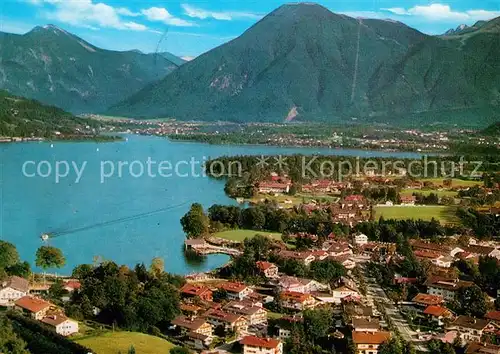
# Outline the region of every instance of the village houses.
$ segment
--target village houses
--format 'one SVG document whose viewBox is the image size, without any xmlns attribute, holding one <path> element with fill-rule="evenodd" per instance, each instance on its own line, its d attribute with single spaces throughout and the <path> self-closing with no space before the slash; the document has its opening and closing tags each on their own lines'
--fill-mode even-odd
<svg viewBox="0 0 500 354">
<path fill-rule="evenodd" d="M 27 295 L 29 291 L 29 283 L 26 279 L 19 277 L 15 276 L 11 276 L 1 283 L 0 284 L 0 306 L 6 306 L 11 305 L 17 300 Z"/>
<path fill-rule="evenodd" d="M 243 354 L 283 354 L 283 345 L 281 341 L 275 339 L 269 338 L 262 338 L 254 336 L 246 336 L 239 342 L 243 347 Z"/>
</svg>

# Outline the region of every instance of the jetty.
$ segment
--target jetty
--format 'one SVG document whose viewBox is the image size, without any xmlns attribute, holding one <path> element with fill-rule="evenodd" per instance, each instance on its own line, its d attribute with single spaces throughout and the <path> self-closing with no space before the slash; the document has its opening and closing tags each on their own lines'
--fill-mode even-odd
<svg viewBox="0 0 500 354">
<path fill-rule="evenodd" d="M 195 251 L 198 255 L 220 254 L 224 254 L 232 256 L 238 256 L 243 253 L 239 250 L 228 247 L 211 245 L 203 239 L 187 239 L 185 242 L 185 246 L 186 250 L 191 250 Z"/>
</svg>

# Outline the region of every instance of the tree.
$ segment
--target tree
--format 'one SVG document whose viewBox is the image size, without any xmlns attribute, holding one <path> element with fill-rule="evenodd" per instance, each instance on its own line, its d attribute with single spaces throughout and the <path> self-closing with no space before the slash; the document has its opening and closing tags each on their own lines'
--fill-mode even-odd
<svg viewBox="0 0 500 354">
<path fill-rule="evenodd" d="M 129 348 L 128 353 L 129 354 L 136 354 L 136 351 L 133 345 Z"/>
<path fill-rule="evenodd" d="M 72 277 L 79 279 L 83 279 L 84 278 L 91 273 L 93 269 L 92 265 L 88 264 L 82 264 L 75 267 L 72 272 Z"/>
<path fill-rule="evenodd" d="M 304 328 L 307 339 L 313 344 L 319 340 L 319 339 L 327 337 L 331 330 L 334 323 L 333 320 L 334 317 L 331 308 L 326 308 L 324 309 L 320 309 L 308 310 L 304 311 Z"/>
<path fill-rule="evenodd" d="M 205 213 L 201 204 L 195 203 L 191 205 L 190 210 L 182 217 L 180 221 L 184 231 L 189 237 L 194 238 L 199 238 L 208 233 L 209 229 L 209 218 Z"/>
<path fill-rule="evenodd" d="M 484 293 L 482 291 L 477 285 L 474 285 L 470 287 L 464 287 L 460 288 L 456 294 L 456 300 L 458 308 L 456 311 L 464 315 L 478 317 L 483 317 L 487 311 L 487 305 Z"/>
<path fill-rule="evenodd" d="M 18 337 L 14 331 L 10 321 L 6 317 L 2 316 L 0 318 L 0 353 L 19 354 L 29 354 L 29 352 L 26 348 L 26 343 L 22 339 Z"/>
<path fill-rule="evenodd" d="M 65 265 L 66 260 L 61 250 L 57 248 L 50 246 L 41 246 L 36 253 L 36 266 L 41 268 L 45 270 L 51 268 L 60 268 Z"/>
<path fill-rule="evenodd" d="M 400 354 L 407 353 L 402 350 L 404 350 L 403 345 L 400 340 L 396 337 L 392 337 L 391 339 L 379 346 L 379 354 Z"/>
<path fill-rule="evenodd" d="M 61 300 L 62 296 L 66 294 L 67 292 L 64 287 L 64 282 L 60 279 L 58 279 L 50 286 L 49 291 L 49 296 L 53 299 L 57 300 Z"/>
<path fill-rule="evenodd" d="M 318 281 L 327 283 L 333 280 L 345 275 L 346 271 L 344 267 L 339 263 L 333 260 L 328 259 L 321 261 L 316 261 L 311 263 L 310 268 L 311 275 L 314 279 Z"/>
<path fill-rule="evenodd" d="M 164 270 L 164 260 L 160 257 L 156 257 L 152 259 L 152 261 L 150 269 L 151 273 L 157 278 L 161 276 L 163 274 Z"/>
<path fill-rule="evenodd" d="M 31 267 L 29 263 L 25 261 L 24 262 L 20 262 L 6 268 L 6 270 L 7 274 L 21 277 L 26 278 L 28 278 L 31 274 Z"/>
<path fill-rule="evenodd" d="M 20 262 L 19 254 L 18 253 L 16 248 L 12 243 L 0 240 L 0 269 L 4 269 L 14 265 Z"/>
<path fill-rule="evenodd" d="M 176 346 L 178 347 L 175 347 L 170 350 L 170 354 L 191 354 L 191 351 L 189 349 L 182 347 Z"/>
</svg>

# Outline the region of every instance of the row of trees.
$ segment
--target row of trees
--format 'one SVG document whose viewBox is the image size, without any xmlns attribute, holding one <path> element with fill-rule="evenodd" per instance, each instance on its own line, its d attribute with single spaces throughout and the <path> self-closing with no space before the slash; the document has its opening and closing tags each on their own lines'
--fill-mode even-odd
<svg viewBox="0 0 500 354">
<path fill-rule="evenodd" d="M 496 213 L 482 213 L 474 209 L 470 208 L 458 208 L 457 215 L 461 221 L 464 226 L 471 229 L 478 238 L 483 239 L 490 239 L 498 235 L 500 228 L 500 216 Z"/>
<path fill-rule="evenodd" d="M 272 162 L 278 161 L 279 156 L 267 156 L 269 163 L 261 164 L 259 156 L 240 156 L 236 157 L 226 156 L 207 161 L 206 168 L 207 174 L 215 177 L 224 176 L 229 177 L 231 172 L 233 176 L 238 171 L 238 177 L 242 178 L 247 182 L 256 182 L 267 178 L 273 172 L 289 175 L 293 182 L 300 184 L 306 183 L 311 179 L 334 178 L 338 180 L 338 176 L 353 176 L 358 168 L 362 173 L 364 168 L 373 170 L 378 174 L 388 174 L 399 175 L 404 169 L 408 170 L 411 162 L 411 176 L 431 177 L 447 179 L 456 172 L 455 168 L 461 163 L 465 176 L 476 168 L 476 164 L 467 162 L 476 159 L 465 159 L 461 156 L 427 156 L 420 159 L 403 159 L 375 157 L 363 158 L 352 156 L 309 156 L 297 154 L 286 157 L 286 164 L 276 164 Z M 498 156 L 492 156 L 492 161 L 483 160 L 482 171 L 491 172 L 498 172 Z M 401 180 L 411 181 L 410 176 Z"/>
<path fill-rule="evenodd" d="M 349 227 L 340 225 L 332 222 L 329 212 L 322 210 L 316 210 L 309 214 L 297 209 L 284 210 L 275 208 L 271 205 L 260 205 L 244 208 L 234 206 L 214 205 L 208 209 L 208 215 L 204 212 L 202 206 L 198 204 L 193 204 L 189 212 L 180 220 L 186 234 L 190 237 L 201 237 L 208 233 L 211 228 L 216 230 L 226 228 L 232 229 L 236 228 L 249 229 L 259 231 L 264 230 L 285 233 L 295 233 L 304 232 L 318 235 L 321 241 L 331 233 L 341 236 L 349 234 Z M 354 231 L 366 234 L 372 241 L 397 242 L 399 233 L 411 238 L 433 238 L 465 232 L 462 228 L 455 226 L 442 226 L 438 220 L 434 219 L 430 221 L 416 220 L 387 220 L 381 218 L 377 221 L 369 221 L 360 223 L 354 227 Z"/>
</svg>

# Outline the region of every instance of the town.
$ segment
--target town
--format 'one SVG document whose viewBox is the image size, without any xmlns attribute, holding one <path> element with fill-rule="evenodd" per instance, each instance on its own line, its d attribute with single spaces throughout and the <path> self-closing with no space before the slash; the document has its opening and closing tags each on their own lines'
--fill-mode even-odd
<svg viewBox="0 0 500 354">
<path fill-rule="evenodd" d="M 34 332 L 49 331 L 68 339 L 62 346 L 81 352 L 93 352 L 85 346 L 85 336 L 98 328 L 112 330 L 134 328 L 147 331 L 177 345 L 172 351 L 211 353 L 296 353 L 304 351 L 314 353 L 407 353 L 414 352 L 499 353 L 500 313 L 498 304 L 500 243 L 496 241 L 500 214 L 498 175 L 485 173 L 480 180 L 450 179 L 410 179 L 403 173 L 384 177 L 372 172 L 342 182 L 326 179 L 310 180 L 299 184 L 286 174 L 270 172 L 252 184 L 250 196 L 236 196 L 243 190 L 248 195 L 248 186 L 235 188 L 233 197 L 248 207 L 214 205 L 207 210 L 195 203 L 180 221 L 187 236 L 184 252 L 200 257 L 214 253 L 229 254 L 232 259 L 228 264 L 210 272 L 177 277 L 164 272 L 162 259 L 154 259 L 149 271 L 141 264 L 132 269 L 102 260 L 78 267 L 70 277 L 31 274 L 27 262 L 3 265 L 4 280 L 0 284 L 0 305 L 7 309 L 7 318 L 14 323 L 30 326 Z M 117 305 L 114 292 L 97 295 L 99 287 L 113 286 L 108 281 L 131 282 L 126 279 L 135 279 L 123 296 L 139 297 L 134 309 L 140 317 L 143 300 L 150 298 L 142 289 L 163 289 L 169 297 L 164 306 L 170 306 L 162 315 L 151 312 L 139 328 L 124 319 L 126 302 Z M 37 263 L 53 268 L 65 258 L 60 251 L 50 246 L 42 246 L 37 255 Z M 14 246 L 4 242 L 1 248 L 5 259 Z"/>
</svg>

